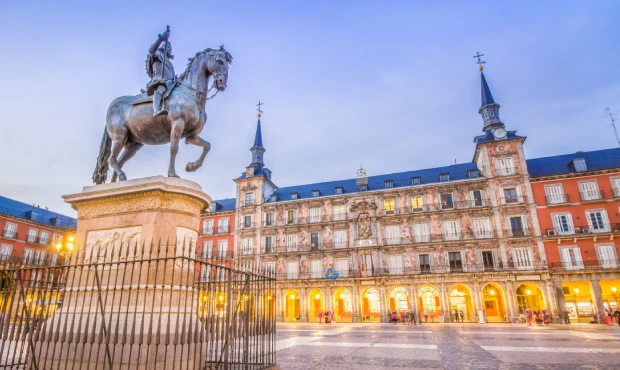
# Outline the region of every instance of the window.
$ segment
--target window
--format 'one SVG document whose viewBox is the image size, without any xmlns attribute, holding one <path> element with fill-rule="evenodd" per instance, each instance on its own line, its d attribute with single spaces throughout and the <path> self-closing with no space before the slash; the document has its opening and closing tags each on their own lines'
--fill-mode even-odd
<svg viewBox="0 0 620 370">
<path fill-rule="evenodd" d="M 513 158 L 497 158 L 495 161 L 496 165 L 497 175 L 500 176 L 507 176 L 516 174 L 516 171 L 514 163 Z"/>
<path fill-rule="evenodd" d="M 17 234 L 17 224 L 9 223 L 7 222 L 4 229 L 3 236 L 9 238 L 16 238 Z"/>
<path fill-rule="evenodd" d="M 469 178 L 478 178 L 479 176 L 479 171 L 477 170 L 469 170 L 468 173 L 467 172 Z"/>
<path fill-rule="evenodd" d="M 265 216 L 265 226 L 270 226 L 274 225 L 274 214 L 272 213 L 266 213 Z"/>
<path fill-rule="evenodd" d="M 246 206 L 250 206 L 254 205 L 254 193 L 252 192 L 248 192 L 244 194 L 244 205 Z"/>
<path fill-rule="evenodd" d="M 335 190 L 335 194 L 339 195 L 344 193 L 344 191 L 343 187 L 336 187 Z"/>
<path fill-rule="evenodd" d="M 348 277 L 349 270 L 348 259 L 337 259 L 336 258 L 334 266 L 337 273 L 338 272 L 340 277 Z"/>
<path fill-rule="evenodd" d="M 394 183 L 393 180 L 388 180 L 384 181 L 384 187 L 387 189 L 393 188 L 394 187 Z"/>
<path fill-rule="evenodd" d="M 518 194 L 517 188 L 505 188 L 504 190 L 503 188 L 504 198 L 504 203 L 507 204 L 520 203 L 520 200 Z"/>
<path fill-rule="evenodd" d="M 333 215 L 333 220 L 336 221 L 341 221 L 346 219 L 346 207 L 343 205 L 336 205 L 332 207 Z"/>
<path fill-rule="evenodd" d="M 556 234 L 561 235 L 567 235 L 574 234 L 575 230 L 573 225 L 571 213 L 563 213 L 561 214 L 553 214 L 552 217 L 554 226 L 554 230 Z"/>
<path fill-rule="evenodd" d="M 384 200 L 384 214 L 395 214 L 394 204 L 394 200 L 392 199 L 387 199 L 389 200 Z"/>
<path fill-rule="evenodd" d="M 472 207 L 481 207 L 485 205 L 484 200 L 485 200 L 482 196 L 482 191 L 480 190 L 473 190 L 475 191 L 471 191 L 470 195 L 471 199 Z"/>
<path fill-rule="evenodd" d="M 252 228 L 253 226 L 253 221 L 252 223 L 253 216 L 251 215 L 247 215 L 243 217 L 243 228 Z"/>
<path fill-rule="evenodd" d="M 569 269 L 573 269 L 583 267 L 583 264 L 579 247 L 563 247 L 559 249 L 562 263 L 562 267 Z"/>
<path fill-rule="evenodd" d="M 213 202 L 210 207 L 210 212 L 215 212 L 217 209 L 217 203 Z"/>
<path fill-rule="evenodd" d="M 477 239 L 484 238 L 493 238 L 493 231 L 491 225 L 490 218 L 483 218 L 481 219 L 473 219 L 473 228 L 474 234 Z"/>
<path fill-rule="evenodd" d="M 403 273 L 404 268 L 403 259 L 401 255 L 388 255 L 388 256 L 387 260 L 389 273 L 393 275 L 402 275 Z"/>
<path fill-rule="evenodd" d="M 337 230 L 333 232 L 332 237 L 334 245 L 334 248 L 346 248 L 347 246 L 347 230 Z"/>
<path fill-rule="evenodd" d="M 266 236 L 264 239 L 264 253 L 275 253 L 275 237 L 273 236 Z"/>
<path fill-rule="evenodd" d="M 454 209 L 454 205 L 452 192 L 447 194 L 441 194 L 440 197 L 441 205 L 441 209 Z"/>
<path fill-rule="evenodd" d="M 411 185 L 420 185 L 421 183 L 421 177 L 412 177 L 411 180 Z"/>
<path fill-rule="evenodd" d="M 366 184 L 362 185 L 359 186 L 361 192 L 362 191 L 367 191 L 368 189 L 368 185 Z"/>
<path fill-rule="evenodd" d="M 0 245 L 0 260 L 4 260 L 3 261 L 7 260 L 11 257 L 12 251 L 12 245 L 7 244 L 4 244 Z"/>
<path fill-rule="evenodd" d="M 49 239 L 50 233 L 47 231 L 41 231 L 40 233 L 39 242 L 40 244 L 44 244 L 44 245 L 49 243 Z"/>
<path fill-rule="evenodd" d="M 50 260 L 49 265 L 52 267 L 56 266 L 58 257 L 58 254 L 55 253 L 51 253 L 50 256 Z"/>
<path fill-rule="evenodd" d="M 29 264 L 33 262 L 34 252 L 34 250 L 32 249 L 26 249 L 24 250 L 23 259 L 23 263 Z"/>
<path fill-rule="evenodd" d="M 218 220 L 218 232 L 220 233 L 229 231 L 229 219 L 227 218 L 222 218 Z"/>
<path fill-rule="evenodd" d="M 449 265 L 451 270 L 461 270 L 463 269 L 462 258 L 461 252 L 450 252 L 448 253 Z"/>
<path fill-rule="evenodd" d="M 228 241 L 226 240 L 221 240 L 219 241 L 218 242 L 218 255 L 222 255 L 223 252 L 224 256 L 228 251 Z"/>
<path fill-rule="evenodd" d="M 601 194 L 598 188 L 597 181 L 588 181 L 586 182 L 580 182 L 579 184 L 581 196 L 582 200 L 586 201 L 590 200 L 594 200 L 601 199 Z"/>
<path fill-rule="evenodd" d="M 276 194 L 272 194 L 270 197 L 270 201 L 272 202 L 276 202 L 278 199 L 277 195 Z"/>
<path fill-rule="evenodd" d="M 211 258 L 213 257 L 213 242 L 211 241 L 203 241 L 202 248 L 202 253 L 201 257 L 204 259 Z"/>
<path fill-rule="evenodd" d="M 291 200 L 295 200 L 298 199 L 299 194 L 295 192 L 290 194 L 290 198 Z"/>
<path fill-rule="evenodd" d="M 320 246 L 319 238 L 319 234 L 317 233 L 311 233 L 311 238 L 310 236 L 311 244 L 311 248 L 313 249 L 317 248 L 317 250 Z"/>
<path fill-rule="evenodd" d="M 554 185 L 549 185 L 545 187 L 546 196 L 547 200 L 547 204 L 558 204 L 566 202 L 566 198 L 561 184 Z"/>
<path fill-rule="evenodd" d="M 211 220 L 204 220 L 203 225 L 203 234 L 207 235 L 209 234 L 213 234 L 213 227 L 214 223 L 213 219 L 209 219 Z"/>
<path fill-rule="evenodd" d="M 600 265 L 605 268 L 615 268 L 618 263 L 617 256 L 615 251 L 615 247 L 612 243 L 612 245 L 597 245 L 596 250 L 597 258 Z"/>
<path fill-rule="evenodd" d="M 414 237 L 416 242 L 420 243 L 421 242 L 430 242 L 429 224 L 425 223 L 420 223 L 422 224 L 414 224 L 413 227 L 413 231 Z"/>
<path fill-rule="evenodd" d="M 314 223 L 323 221 L 322 220 L 322 209 L 320 208 L 310 208 L 309 211 L 309 222 Z"/>
<path fill-rule="evenodd" d="M 296 222 L 296 210 L 288 210 L 287 213 L 287 224 L 295 224 Z"/>
<path fill-rule="evenodd" d="M 597 233 L 602 232 L 610 232 L 610 227 L 608 218 L 607 213 L 604 209 L 599 211 L 586 211 L 586 216 L 591 232 Z"/>
<path fill-rule="evenodd" d="M 312 197 L 319 197 L 321 195 L 319 190 L 312 190 Z"/>
<path fill-rule="evenodd" d="M 612 178 L 611 181 L 614 197 L 620 197 L 620 178 Z"/>
<path fill-rule="evenodd" d="M 482 251 L 480 255 L 481 256 L 482 264 L 483 265 L 485 269 L 491 269 L 495 267 L 495 256 L 493 251 Z"/>
<path fill-rule="evenodd" d="M 451 240 L 459 240 L 460 229 L 459 222 L 456 220 L 452 220 L 450 221 L 443 221 L 442 224 L 442 228 L 444 240 L 450 241 Z"/>
<path fill-rule="evenodd" d="M 38 230 L 34 228 L 29 228 L 27 239 L 28 242 L 35 243 L 37 240 Z"/>
<path fill-rule="evenodd" d="M 63 235 L 58 234 L 54 234 L 53 238 L 52 245 L 55 246 L 60 243 L 62 243 L 63 239 Z"/>
<path fill-rule="evenodd" d="M 299 266 L 297 261 L 288 261 L 286 264 L 286 274 L 287 279 L 296 279 L 298 278 L 299 270 Z"/>
<path fill-rule="evenodd" d="M 419 212 L 423 211 L 423 200 L 422 196 L 412 196 L 411 199 L 411 204 L 412 212 Z"/>
<path fill-rule="evenodd" d="M 245 255 L 249 255 L 253 254 L 253 239 L 251 238 L 244 238 L 241 240 L 241 244 L 242 254 Z"/>
<path fill-rule="evenodd" d="M 310 265 L 310 274 L 311 278 L 322 278 L 323 276 L 323 261 L 319 259 L 317 260 L 311 260 Z"/>
<path fill-rule="evenodd" d="M 426 271 L 427 272 L 431 270 L 430 254 L 420 254 L 419 256 L 418 254 L 419 265 L 420 271 L 424 272 Z"/>
<path fill-rule="evenodd" d="M 286 251 L 289 252 L 296 252 L 298 249 L 298 235 L 294 235 L 288 234 L 290 235 L 285 235 L 285 243 Z"/>
<path fill-rule="evenodd" d="M 43 265 L 45 260 L 46 251 L 44 250 L 36 250 L 35 253 L 34 263 L 38 265 Z"/>
<path fill-rule="evenodd" d="M 400 226 L 398 225 L 392 225 L 390 226 L 386 226 L 384 230 L 385 234 L 384 233 L 384 237 L 386 244 L 391 245 L 396 244 L 400 244 L 401 240 L 400 235 Z"/>
<path fill-rule="evenodd" d="M 573 164 L 575 169 L 575 171 L 579 172 L 586 171 L 587 169 L 587 167 L 585 159 L 581 158 L 578 158 L 573 160 Z"/>
<path fill-rule="evenodd" d="M 523 227 L 522 217 L 520 216 L 516 216 L 514 217 L 509 217 L 508 222 L 509 220 L 509 235 L 512 236 L 524 236 L 525 234 Z"/>
<path fill-rule="evenodd" d="M 524 269 L 533 267 L 533 262 L 530 249 L 528 248 L 514 248 L 513 251 L 513 261 L 515 268 L 524 268 Z"/>
<path fill-rule="evenodd" d="M 450 180 L 449 173 L 444 173 L 439 175 L 439 181 L 442 182 L 446 182 Z"/>
</svg>

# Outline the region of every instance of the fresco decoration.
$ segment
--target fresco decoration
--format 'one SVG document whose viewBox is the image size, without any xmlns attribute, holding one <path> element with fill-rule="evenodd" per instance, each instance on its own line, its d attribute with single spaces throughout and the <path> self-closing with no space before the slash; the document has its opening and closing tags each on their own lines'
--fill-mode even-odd
<svg viewBox="0 0 620 370">
<path fill-rule="evenodd" d="M 308 204 L 304 202 L 300 204 L 297 217 L 301 220 L 305 220 L 309 216 L 308 211 Z"/>
<path fill-rule="evenodd" d="M 444 269 L 446 264 L 446 256 L 442 247 L 440 246 L 434 246 L 433 249 L 432 255 L 433 261 L 433 265 L 438 269 Z"/>
<path fill-rule="evenodd" d="M 327 271 L 333 269 L 334 265 L 334 260 L 332 256 L 331 255 L 327 255 L 323 257 L 323 264 L 324 272 L 327 273 Z"/>
<path fill-rule="evenodd" d="M 359 214 L 357 220 L 358 239 L 368 239 L 372 238 L 372 231 L 370 214 L 365 211 Z"/>
<path fill-rule="evenodd" d="M 412 272 L 416 270 L 417 263 L 416 262 L 416 256 L 413 250 L 409 249 L 405 250 L 403 255 L 404 269 L 407 272 Z"/>
<path fill-rule="evenodd" d="M 425 200 L 425 204 L 427 207 L 429 212 L 430 211 L 437 211 L 439 208 L 439 202 L 437 198 L 437 195 L 434 189 L 428 188 L 430 189 L 426 189 L 426 191 L 424 195 Z"/>
<path fill-rule="evenodd" d="M 283 276 L 285 273 L 286 272 L 285 267 L 285 262 L 283 258 L 278 258 L 276 264 L 276 274 L 279 276 Z"/>
<path fill-rule="evenodd" d="M 301 250 L 309 250 L 309 244 L 308 231 L 306 230 L 302 230 L 299 235 L 299 246 Z"/>
<path fill-rule="evenodd" d="M 455 199 L 457 207 L 460 207 L 466 204 L 467 204 L 468 198 L 468 189 L 464 186 L 460 185 L 462 186 L 457 186 L 455 190 Z"/>
<path fill-rule="evenodd" d="M 276 208 L 276 216 L 277 224 L 279 225 L 283 225 L 285 222 L 285 214 L 284 205 L 278 205 Z"/>
<path fill-rule="evenodd" d="M 438 215 L 433 215 L 429 218 L 431 219 L 430 230 L 431 236 L 431 240 L 442 240 L 442 228 L 440 218 Z"/>
<path fill-rule="evenodd" d="M 119 228 L 111 229 L 90 231 L 87 235 L 84 253 L 85 258 L 83 263 L 110 261 L 117 261 L 123 257 L 122 249 L 126 252 L 127 245 L 133 248 L 137 245 L 140 246 L 141 226 L 134 226 L 132 227 Z"/>
<path fill-rule="evenodd" d="M 325 200 L 322 205 L 322 221 L 328 221 L 330 220 L 331 210 L 330 202 L 327 200 Z"/>
<path fill-rule="evenodd" d="M 402 221 L 401 228 L 401 239 L 404 241 L 409 242 L 413 242 L 413 233 L 411 225 L 408 223 L 407 219 L 403 219 Z"/>
<path fill-rule="evenodd" d="M 473 237 L 473 233 L 471 220 L 468 214 L 463 213 L 462 215 L 461 213 L 460 224 L 462 236 L 465 239 L 472 239 Z"/>
<path fill-rule="evenodd" d="M 323 247 L 327 249 L 331 249 L 333 246 L 332 232 L 331 227 L 327 226 L 324 226 L 321 232 L 321 240 L 322 238 Z"/>
<path fill-rule="evenodd" d="M 307 277 L 308 275 L 309 270 L 308 267 L 308 261 L 307 256 L 302 256 L 300 260 L 299 265 L 300 276 L 303 277 Z"/>
<path fill-rule="evenodd" d="M 402 210 L 407 208 L 407 198 L 405 193 L 399 193 L 398 196 L 398 204 L 397 206 Z"/>
<path fill-rule="evenodd" d="M 282 249 L 285 245 L 285 240 L 284 231 L 282 230 L 278 230 L 276 237 L 276 249 L 278 252 L 283 250 Z"/>
<path fill-rule="evenodd" d="M 479 267 L 481 266 L 477 266 L 479 262 L 477 260 L 476 256 L 476 252 L 473 246 L 469 246 L 464 249 L 465 251 L 465 258 L 466 266 L 469 268 L 475 267 Z"/>
</svg>

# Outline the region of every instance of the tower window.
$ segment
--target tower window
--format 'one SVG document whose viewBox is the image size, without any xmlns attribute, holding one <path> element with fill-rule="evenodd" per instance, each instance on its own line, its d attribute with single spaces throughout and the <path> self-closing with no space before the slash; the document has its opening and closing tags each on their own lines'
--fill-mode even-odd
<svg viewBox="0 0 620 370">
<path fill-rule="evenodd" d="M 312 190 L 312 197 L 319 197 L 321 195 L 319 190 Z"/>
<path fill-rule="evenodd" d="M 388 180 L 384 181 L 384 187 L 387 189 L 393 188 L 394 187 L 394 183 L 393 180 Z"/>
<path fill-rule="evenodd" d="M 344 191 L 343 187 L 336 187 L 335 189 L 335 193 L 338 194 L 343 194 L 344 192 Z"/>
<path fill-rule="evenodd" d="M 419 177 L 412 177 L 411 180 L 411 185 L 420 185 L 421 183 L 421 177 L 417 176 Z"/>
<path fill-rule="evenodd" d="M 439 175 L 439 181 L 444 182 L 448 181 L 450 180 L 449 173 L 444 173 Z"/>
<path fill-rule="evenodd" d="M 581 158 L 577 158 L 579 159 L 574 159 L 573 162 L 574 167 L 577 172 L 587 171 L 587 167 L 585 159 Z"/>
</svg>

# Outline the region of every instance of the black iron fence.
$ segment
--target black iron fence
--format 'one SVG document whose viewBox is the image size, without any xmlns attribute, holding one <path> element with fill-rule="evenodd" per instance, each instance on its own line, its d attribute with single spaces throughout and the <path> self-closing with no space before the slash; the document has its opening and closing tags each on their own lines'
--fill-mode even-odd
<svg viewBox="0 0 620 370">
<path fill-rule="evenodd" d="M 180 242 L 176 245 L 108 245 L 76 252 L 69 261 L 61 258 L 56 266 L 46 262 L 38 266 L 21 264 L 22 258 L 11 258 L 0 262 L 0 369 L 148 369 L 152 368 L 189 369 L 266 369 L 275 365 L 275 275 L 249 264 L 215 263 L 195 258 L 195 242 Z"/>
</svg>

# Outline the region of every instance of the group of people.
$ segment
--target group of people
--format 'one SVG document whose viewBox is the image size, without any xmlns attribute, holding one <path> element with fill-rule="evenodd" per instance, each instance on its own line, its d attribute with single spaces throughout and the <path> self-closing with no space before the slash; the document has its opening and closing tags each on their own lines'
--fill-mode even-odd
<svg viewBox="0 0 620 370">
<path fill-rule="evenodd" d="M 464 310 L 462 309 L 459 310 L 455 308 L 453 312 L 454 314 L 454 322 L 464 322 Z"/>
<path fill-rule="evenodd" d="M 520 314 L 521 320 L 529 326 L 530 326 L 535 322 L 537 326 L 549 325 L 551 323 L 552 319 L 551 313 L 546 309 L 541 310 L 537 309 L 532 310 L 529 308 L 527 308 L 524 313 Z"/>
<path fill-rule="evenodd" d="M 323 319 L 325 319 L 325 323 L 335 323 L 334 314 L 334 313 L 330 311 L 327 311 L 323 312 L 318 312 L 319 323 L 321 324 L 323 323 Z"/>
<path fill-rule="evenodd" d="M 605 315 L 604 319 L 606 324 L 610 326 L 614 326 L 614 317 L 616 320 L 618 325 L 620 326 L 620 310 L 618 307 L 613 313 L 611 309 L 605 309 Z"/>
<path fill-rule="evenodd" d="M 392 323 L 396 323 L 401 322 L 402 324 L 413 325 L 419 324 L 418 316 L 415 311 L 402 311 L 398 312 L 393 310 L 389 315 L 389 321 Z"/>
</svg>

